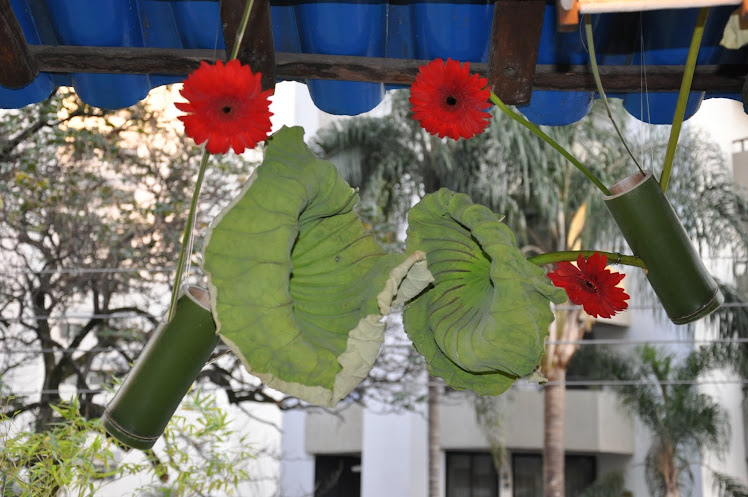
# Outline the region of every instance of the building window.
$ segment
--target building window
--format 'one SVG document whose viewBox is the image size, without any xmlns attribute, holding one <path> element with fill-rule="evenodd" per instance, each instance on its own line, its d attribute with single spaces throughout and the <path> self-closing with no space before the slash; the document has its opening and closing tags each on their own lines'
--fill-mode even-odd
<svg viewBox="0 0 748 497">
<path fill-rule="evenodd" d="M 498 497 L 498 489 L 499 477 L 494 465 L 492 455 L 485 453 L 471 453 L 449 452 L 446 455 L 446 497 Z"/>
<path fill-rule="evenodd" d="M 359 497 L 361 493 L 360 489 L 361 483 L 361 457 L 345 455 L 316 455 L 315 460 L 315 486 L 314 497 Z"/>
<path fill-rule="evenodd" d="M 542 456 L 538 454 L 520 454 L 512 454 L 513 492 L 513 497 L 543 497 L 543 479 Z M 565 495 L 570 496 L 578 495 L 596 479 L 596 457 L 590 456 L 566 455 L 565 460 Z"/>
</svg>

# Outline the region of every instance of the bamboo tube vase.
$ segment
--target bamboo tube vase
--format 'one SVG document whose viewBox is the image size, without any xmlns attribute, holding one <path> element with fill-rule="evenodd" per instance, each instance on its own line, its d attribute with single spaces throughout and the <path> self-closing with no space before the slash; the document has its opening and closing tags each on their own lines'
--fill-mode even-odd
<svg viewBox="0 0 748 497">
<path fill-rule="evenodd" d="M 132 369 L 107 407 L 102 418 L 102 424 L 109 434 L 124 444 L 137 449 L 150 449 L 161 435 L 178 406 L 210 356 L 218 341 L 215 324 L 209 306 L 208 292 L 198 287 L 184 287 L 178 301 L 174 318 L 160 326 L 149 340 Z"/>
<path fill-rule="evenodd" d="M 695 321 L 713 312 L 725 301 L 714 280 L 705 267 L 671 205 L 651 171 L 644 174 L 638 172 L 615 184 L 610 189 L 612 195 L 604 197 L 604 201 L 633 252 L 646 263 L 648 280 L 673 323 L 681 325 Z"/>
</svg>

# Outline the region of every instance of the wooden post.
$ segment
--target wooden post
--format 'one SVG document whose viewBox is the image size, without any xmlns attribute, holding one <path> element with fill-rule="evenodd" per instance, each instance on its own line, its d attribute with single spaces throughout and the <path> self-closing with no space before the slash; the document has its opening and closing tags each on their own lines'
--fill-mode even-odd
<svg viewBox="0 0 748 497">
<path fill-rule="evenodd" d="M 35 79 L 39 72 L 34 60 L 30 54 L 28 46 L 19 23 L 10 5 L 10 0 L 0 0 L 0 86 L 11 88 L 21 88 L 29 84 Z"/>
<path fill-rule="evenodd" d="M 557 30 L 560 32 L 571 32 L 576 30 L 579 23 L 579 0 L 556 0 L 557 14 Z"/>
<path fill-rule="evenodd" d="M 507 105 L 521 105 L 530 103 L 538 51 L 542 28 L 545 6 L 545 0 L 498 0 L 494 6 L 494 11 L 489 59 L 489 85 L 496 95 Z"/>
<path fill-rule="evenodd" d="M 275 88 L 276 76 L 275 54 L 273 40 L 269 0 L 255 0 L 244 37 L 241 43 L 237 57 L 241 62 L 250 66 L 253 72 L 262 72 L 262 86 L 264 90 Z M 227 55 L 231 52 L 235 42 L 237 32 L 245 6 L 247 0 L 222 0 L 221 5 L 221 15 L 223 26 L 223 32 Z"/>
</svg>

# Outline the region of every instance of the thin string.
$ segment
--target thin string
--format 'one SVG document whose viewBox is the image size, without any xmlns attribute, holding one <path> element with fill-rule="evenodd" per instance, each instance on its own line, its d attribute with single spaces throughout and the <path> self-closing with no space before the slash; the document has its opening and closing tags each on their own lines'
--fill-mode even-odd
<svg viewBox="0 0 748 497">
<path fill-rule="evenodd" d="M 629 147 L 627 142 L 623 134 L 619 128 L 612 114 L 601 80 L 598 68 L 592 29 L 591 14 L 585 14 L 585 29 L 588 45 L 589 58 L 594 78 L 598 92 L 606 110 L 608 116 L 616 132 L 630 157 L 634 162 L 638 170 L 644 175 L 644 172 L 641 167 L 634 154 Z"/>
<path fill-rule="evenodd" d="M 644 119 L 644 101 L 646 97 L 646 71 L 644 59 L 644 52 L 643 45 L 644 47 L 643 26 L 642 16 L 639 12 L 640 46 L 639 48 L 640 52 L 640 115 Z M 639 124 L 640 148 L 644 152 L 647 142 L 645 139 L 645 132 L 644 120 L 642 119 Z"/>
<path fill-rule="evenodd" d="M 641 56 L 641 64 L 644 82 L 644 96 L 643 98 L 646 102 L 647 122 L 648 126 L 643 126 L 642 137 L 644 140 L 646 134 L 646 143 L 649 143 L 650 163 L 654 164 L 655 160 L 654 153 L 654 148 L 651 141 L 652 137 L 651 116 L 651 108 L 649 96 L 648 85 L 647 71 L 646 54 L 644 49 L 643 16 L 640 15 Z"/>
</svg>

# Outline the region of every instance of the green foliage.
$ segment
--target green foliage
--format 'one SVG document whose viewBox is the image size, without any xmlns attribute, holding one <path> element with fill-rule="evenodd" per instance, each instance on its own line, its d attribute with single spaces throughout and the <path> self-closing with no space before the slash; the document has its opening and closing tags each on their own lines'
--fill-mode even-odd
<svg viewBox="0 0 748 497">
<path fill-rule="evenodd" d="M 11 419 L 0 418 L 4 431 L 0 439 L 2 449 L 0 453 L 1 495 L 35 496 L 39 495 L 54 496 L 64 487 L 80 495 L 94 495 L 96 480 L 113 477 L 121 471 L 115 467 L 113 445 L 107 441 L 97 421 L 87 421 L 79 414 L 77 402 L 52 407 L 61 420 L 51 425 L 49 431 L 42 433 L 28 432 L 12 433 L 15 428 Z"/>
<path fill-rule="evenodd" d="M 567 245 L 566 234 L 572 214 L 586 202 L 595 204 L 594 215 L 610 224 L 610 219 L 597 213 L 605 211 L 597 191 L 572 165 L 525 128 L 498 111 L 494 111 L 491 123 L 486 132 L 469 140 L 440 139 L 427 134 L 410 116 L 407 91 L 393 94 L 391 114 L 380 118 L 356 118 L 337 123 L 319 132 L 313 143 L 323 157 L 330 159 L 353 186 L 360 187 L 362 199 L 380 207 L 368 212 L 396 224 L 404 221 L 412 199 L 445 187 L 466 194 L 474 201 L 502 214 L 521 245 L 534 245 L 544 252 Z M 571 126 L 544 128 L 547 133 L 578 156 L 599 177 L 609 183 L 635 170 L 627 161 L 625 152 L 612 128 L 596 109 L 591 117 Z"/>
<path fill-rule="evenodd" d="M 624 484 L 624 475 L 620 472 L 613 472 L 605 475 L 597 479 L 582 491 L 578 497 L 631 497 L 632 494 L 625 489 Z"/>
<path fill-rule="evenodd" d="M 249 479 L 245 462 L 252 457 L 243 440 L 239 441 L 239 449 L 231 449 L 225 444 L 232 433 L 225 411 L 216 406 L 212 398 L 203 396 L 199 392 L 189 398 L 169 425 L 164 435 L 165 445 L 156 453 L 149 451 L 146 458 L 135 462 L 118 462 L 122 455 L 122 448 L 105 434 L 98 419 L 88 420 L 82 416 L 76 399 L 53 407 L 58 419 L 44 432 L 18 431 L 22 428 L 17 420 L 0 416 L 0 495 L 26 497 L 65 495 L 93 496 L 99 488 L 127 475 L 149 474 L 153 481 L 139 491 L 154 491 L 174 497 L 200 495 L 219 491 L 232 495 L 238 484 Z M 185 443 L 193 439 L 192 445 Z"/>
<path fill-rule="evenodd" d="M 718 497 L 748 497 L 748 487 L 738 480 L 728 475 L 714 471 L 712 473 L 713 485 L 713 489 Z"/>
<path fill-rule="evenodd" d="M 506 438 L 505 427 L 507 418 L 508 408 L 511 401 L 507 398 L 507 394 L 499 396 L 484 396 L 473 393 L 469 396 L 472 400 L 476 421 L 486 439 L 489 443 L 494 464 L 496 471 L 500 472 L 505 465 L 509 463 L 505 440 Z"/>
<path fill-rule="evenodd" d="M 655 496 L 665 495 L 669 485 L 688 486 L 693 479 L 690 466 L 700 462 L 699 456 L 709 451 L 722 456 L 729 446 L 730 425 L 726 412 L 713 398 L 699 391 L 695 382 L 704 374 L 733 364 L 731 349 L 719 343 L 696 349 L 679 361 L 673 353 L 647 345 L 639 348 L 633 356 L 615 354 L 603 348 L 585 347 L 574 356 L 576 368 L 586 371 L 586 377 L 629 382 L 615 387 L 621 403 L 638 417 L 652 433 L 653 439 L 645 460 L 645 471 L 650 491 Z M 673 475 L 669 482 L 665 475 Z"/>
<path fill-rule="evenodd" d="M 353 209 L 359 198 L 330 163 L 317 159 L 303 142 L 303 128 L 282 128 L 269 141 L 264 162 L 257 170 L 240 195 L 218 218 L 206 244 L 204 268 L 209 274 L 218 332 L 245 361 L 247 368 L 273 387 L 310 402 L 332 406 L 345 396 L 366 376 L 376 357 L 384 337 L 384 323 L 379 323 L 397 293 L 400 281 L 393 284 L 389 302 L 376 302 L 392 270 L 405 260 L 404 256 L 386 253 L 365 230 L 360 218 Z"/>
<path fill-rule="evenodd" d="M 426 358 L 430 373 L 443 378 L 454 388 L 470 388 L 483 395 L 496 395 L 506 390 L 516 378 L 530 375 L 535 370 L 544 351 L 544 341 L 554 317 L 548 301 L 559 303 L 567 300 L 564 292 L 550 284 L 543 269 L 528 262 L 517 246 L 513 235 L 494 213 L 484 206 L 473 204 L 467 196 L 442 189 L 436 193 L 428 195 L 410 211 L 407 244 L 409 251 L 419 250 L 426 253 L 428 266 L 435 279 L 434 286 L 423 293 L 406 308 L 403 317 L 406 331 L 416 347 Z"/>
<path fill-rule="evenodd" d="M 60 89 L 44 102 L 0 113 L 0 312 L 3 334 L 0 343 L 0 371 L 10 372 L 31 361 L 44 365 L 40 381 L 46 391 L 39 399 L 23 397 L 17 383 L 14 397 L 1 402 L 8 414 L 32 411 L 37 417 L 36 430 L 42 430 L 55 416 L 50 406 L 61 401 L 57 391 L 65 381 L 87 391 L 106 387 L 111 377 L 124 374 L 161 316 L 177 255 L 198 160 L 197 147 L 183 137 L 180 127 L 154 100 L 119 111 L 106 111 L 85 106 L 70 89 Z M 204 185 L 198 231 L 203 232 L 206 222 L 225 203 L 254 164 L 229 154 L 214 160 Z M 104 408 L 97 395 L 81 395 L 81 411 L 88 419 L 100 416 Z M 196 264 L 190 282 L 201 278 Z M 55 349 L 42 355 L 38 349 Z"/>
</svg>

